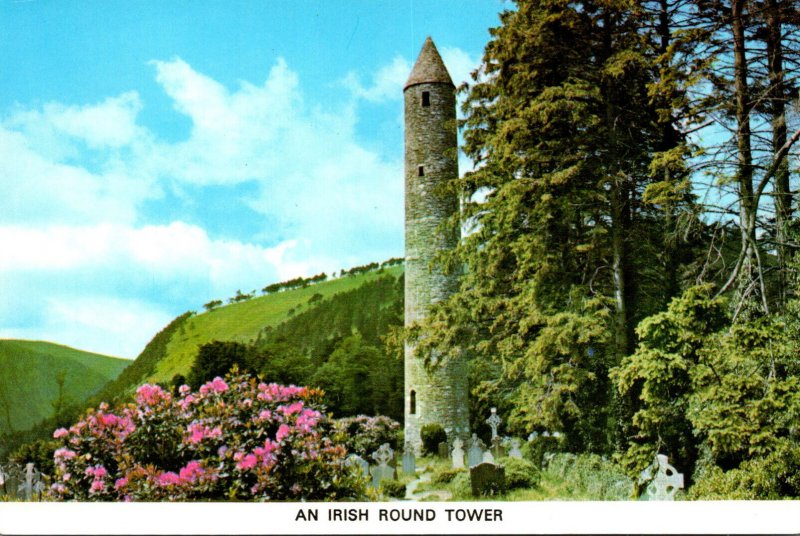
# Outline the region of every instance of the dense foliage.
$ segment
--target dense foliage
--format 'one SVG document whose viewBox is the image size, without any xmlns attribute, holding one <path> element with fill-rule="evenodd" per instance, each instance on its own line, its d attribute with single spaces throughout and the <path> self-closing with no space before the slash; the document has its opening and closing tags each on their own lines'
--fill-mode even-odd
<svg viewBox="0 0 800 536">
<path fill-rule="evenodd" d="M 58 499 L 93 501 L 125 500 L 324 500 L 363 499 L 365 482 L 345 464 L 346 447 L 332 441 L 328 422 L 319 403 L 319 393 L 305 388 L 261 383 L 244 375 L 231 375 L 224 379 L 217 377 L 194 392 L 185 385 L 177 397 L 155 385 L 145 384 L 137 390 L 136 403 L 121 406 L 112 411 L 105 403 L 68 429 L 57 429 L 53 436 L 63 444 L 55 453 L 56 471 L 51 493 Z"/>
<path fill-rule="evenodd" d="M 790 74 L 800 61 L 800 12 L 794 2 L 745 0 L 605 1 L 527 0 L 502 13 L 471 82 L 462 86 L 464 150 L 476 167 L 449 185 L 464 198 L 461 222 L 468 229 L 458 247 L 441 255 L 440 262 L 450 270 L 465 268 L 459 292 L 435 307 L 427 320 L 406 333 L 417 340 L 418 357 L 458 355 L 466 349 L 473 358 L 474 395 L 480 406 L 496 406 L 510 418 L 504 423 L 509 433 L 560 432 L 559 449 L 615 456 L 634 477 L 661 452 L 697 487 L 697 497 L 797 497 L 795 453 L 800 445 L 797 426 L 798 340 L 794 252 L 797 248 L 789 159 L 800 136 L 788 107 L 797 96 L 797 80 Z"/>
<path fill-rule="evenodd" d="M 337 440 L 346 445 L 348 452 L 356 454 L 365 459 L 370 459 L 371 455 L 383 444 L 388 444 L 393 450 L 398 451 L 402 449 L 402 430 L 399 422 L 385 416 L 377 416 L 373 417 L 362 415 L 339 419 L 334 422 L 334 428 Z"/>
</svg>

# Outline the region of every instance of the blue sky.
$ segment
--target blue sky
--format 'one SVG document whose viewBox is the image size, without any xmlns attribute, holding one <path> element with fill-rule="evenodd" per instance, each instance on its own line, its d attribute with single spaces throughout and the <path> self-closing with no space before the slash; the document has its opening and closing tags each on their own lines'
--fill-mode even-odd
<svg viewBox="0 0 800 536">
<path fill-rule="evenodd" d="M 0 337 L 50 340 L 84 349 L 132 358 L 173 317 L 187 310 L 201 310 L 204 302 L 264 287 L 268 283 L 399 256 L 403 254 L 402 86 L 426 36 L 433 36 L 456 84 L 477 66 L 499 12 L 508 7 L 502 0 L 414 1 L 90 1 L 0 0 L 0 243 Z"/>
</svg>

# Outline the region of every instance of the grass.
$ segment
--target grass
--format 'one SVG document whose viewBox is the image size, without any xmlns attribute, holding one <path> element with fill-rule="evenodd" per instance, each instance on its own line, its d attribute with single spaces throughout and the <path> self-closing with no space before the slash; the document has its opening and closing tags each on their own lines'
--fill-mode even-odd
<svg viewBox="0 0 800 536">
<path fill-rule="evenodd" d="M 84 401 L 109 381 L 117 376 L 131 361 L 123 359 L 87 352 L 43 341 L 0 340 L 0 431 L 16 431 L 27 430 L 40 421 L 53 415 L 55 403 L 59 395 L 57 376 L 63 373 L 64 380 L 63 403 L 76 403 Z"/>
<path fill-rule="evenodd" d="M 168 344 L 165 358 L 160 361 L 147 381 L 168 382 L 177 374 L 186 375 L 193 363 L 199 347 L 204 344 L 215 340 L 248 343 L 254 342 L 265 327 L 273 327 L 288 319 L 294 313 L 299 313 L 307 307 L 309 299 L 317 293 L 325 298 L 357 288 L 367 282 L 389 274 L 397 278 L 403 271 L 403 266 L 392 266 L 381 271 L 377 270 L 353 276 L 348 276 L 311 285 L 309 287 L 276 293 L 220 307 L 210 312 L 203 312 L 188 319 L 177 333 L 175 333 Z"/>
<path fill-rule="evenodd" d="M 452 466 L 449 460 L 436 457 L 422 457 L 417 462 L 418 467 L 427 466 L 432 474 L 431 482 L 420 483 L 416 491 L 446 491 L 452 494 L 451 501 L 578 501 L 631 500 L 630 493 L 633 484 L 618 466 L 595 455 L 587 454 L 578 455 L 558 454 L 542 472 L 538 486 L 511 490 L 500 496 L 472 497 L 468 470 L 459 471 L 449 483 L 436 483 L 437 477 L 452 470 Z"/>
</svg>

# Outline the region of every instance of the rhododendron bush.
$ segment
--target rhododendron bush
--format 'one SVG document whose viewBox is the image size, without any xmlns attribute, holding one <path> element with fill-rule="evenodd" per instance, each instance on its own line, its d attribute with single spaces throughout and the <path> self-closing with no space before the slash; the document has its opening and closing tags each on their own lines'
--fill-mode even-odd
<svg viewBox="0 0 800 536">
<path fill-rule="evenodd" d="M 57 429 L 53 436 L 64 443 L 55 453 L 56 472 L 50 494 L 56 499 L 97 501 L 166 500 L 325 500 L 364 499 L 365 482 L 346 462 L 346 448 L 330 439 L 331 425 L 322 412 L 321 392 L 300 387 L 260 383 L 248 376 L 233 374 L 225 379 L 217 378 L 193 392 L 185 385 L 176 397 L 156 385 L 143 385 L 137 391 L 135 404 L 124 405 L 112 411 L 104 404 L 86 414 L 85 418 L 68 429 Z"/>
</svg>

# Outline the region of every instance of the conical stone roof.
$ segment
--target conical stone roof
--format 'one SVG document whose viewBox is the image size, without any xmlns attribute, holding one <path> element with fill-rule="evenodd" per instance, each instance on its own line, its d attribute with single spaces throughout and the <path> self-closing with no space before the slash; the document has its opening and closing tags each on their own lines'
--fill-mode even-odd
<svg viewBox="0 0 800 536">
<path fill-rule="evenodd" d="M 404 90 L 413 85 L 424 83 L 443 83 L 453 85 L 452 80 L 436 47 L 431 37 L 428 37 L 425 42 L 409 77 L 404 87 Z"/>
</svg>

